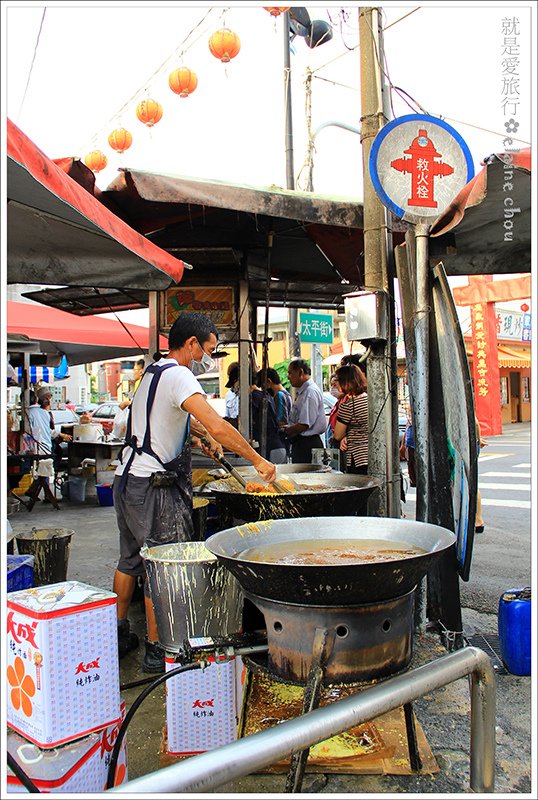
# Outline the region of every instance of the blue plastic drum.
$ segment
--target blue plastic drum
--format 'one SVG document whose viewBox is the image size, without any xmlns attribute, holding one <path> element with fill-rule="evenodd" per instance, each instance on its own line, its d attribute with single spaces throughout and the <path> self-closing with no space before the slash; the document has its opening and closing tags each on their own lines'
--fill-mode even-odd
<svg viewBox="0 0 538 800">
<path fill-rule="evenodd" d="M 512 589 L 504 592 L 499 601 L 498 618 L 498 626 L 501 655 L 503 662 L 511 674 L 524 676 L 531 674 L 531 591 L 530 587 L 519 589 Z"/>
</svg>

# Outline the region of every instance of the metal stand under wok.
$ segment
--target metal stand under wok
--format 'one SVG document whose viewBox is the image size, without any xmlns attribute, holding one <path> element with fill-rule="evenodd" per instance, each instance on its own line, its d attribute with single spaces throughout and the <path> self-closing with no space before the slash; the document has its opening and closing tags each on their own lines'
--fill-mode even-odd
<svg viewBox="0 0 538 800">
<path fill-rule="evenodd" d="M 205 544 L 238 579 L 248 600 L 264 616 L 268 646 L 266 671 L 277 680 L 304 685 L 302 715 L 318 710 L 323 682 L 347 684 L 385 678 L 407 669 L 411 661 L 413 632 L 413 603 L 416 586 L 443 552 L 454 545 L 455 537 L 452 532 L 437 526 L 403 520 L 361 517 L 311 517 L 296 519 L 279 519 L 240 526 L 214 534 Z M 299 540 L 307 541 L 310 548 L 315 540 L 333 541 L 336 548 L 345 540 L 385 541 L 396 558 L 385 560 L 331 562 L 289 563 L 269 559 L 263 546 L 280 547 L 283 552 Z M 292 753 L 286 788 L 288 792 L 300 792 L 309 751 L 307 747 Z M 414 771 L 421 770 L 412 706 L 403 702 L 410 763 Z M 261 557 L 253 557 L 251 546 Z"/>
<path fill-rule="evenodd" d="M 329 660 L 333 654 L 337 635 L 335 629 L 317 627 L 315 632 L 312 650 L 312 658 L 309 671 L 304 690 L 301 715 L 305 715 L 319 707 L 321 692 Z M 287 774 L 285 793 L 298 793 L 302 792 L 302 786 L 310 749 L 310 747 L 291 754 L 289 770 Z M 422 768 L 422 762 L 418 746 L 412 702 L 407 702 L 403 706 L 408 750 L 411 769 L 415 772 L 420 772 Z M 251 669 L 259 670 L 259 657 L 254 660 L 250 654 L 245 660 Z"/>
</svg>

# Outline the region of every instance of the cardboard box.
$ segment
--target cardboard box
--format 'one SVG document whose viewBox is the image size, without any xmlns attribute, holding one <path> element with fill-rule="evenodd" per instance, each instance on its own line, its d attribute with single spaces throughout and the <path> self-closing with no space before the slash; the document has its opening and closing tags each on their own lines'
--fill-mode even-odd
<svg viewBox="0 0 538 800">
<path fill-rule="evenodd" d="M 7 724 L 39 747 L 50 749 L 116 723 L 120 716 L 119 673 L 117 638 L 116 595 L 76 581 L 66 582 L 10 593 L 7 602 Z"/>
<path fill-rule="evenodd" d="M 236 670 L 235 659 L 225 662 L 213 662 L 205 670 L 190 670 L 166 681 L 166 704 L 169 753 L 175 755 L 192 755 L 204 752 L 229 743 L 237 739 L 236 678 Z M 167 672 L 177 667 L 173 655 L 165 658 Z"/>
</svg>

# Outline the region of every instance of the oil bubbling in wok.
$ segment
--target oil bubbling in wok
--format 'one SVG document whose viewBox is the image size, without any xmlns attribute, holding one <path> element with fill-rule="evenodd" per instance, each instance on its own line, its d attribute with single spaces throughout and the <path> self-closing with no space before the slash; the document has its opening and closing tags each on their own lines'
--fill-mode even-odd
<svg viewBox="0 0 538 800">
<path fill-rule="evenodd" d="M 333 566 L 382 562 L 405 559 L 426 553 L 424 549 L 405 542 L 381 539 L 344 539 L 294 540 L 266 544 L 246 549 L 237 554 L 236 558 L 246 561 L 302 566 Z"/>
</svg>

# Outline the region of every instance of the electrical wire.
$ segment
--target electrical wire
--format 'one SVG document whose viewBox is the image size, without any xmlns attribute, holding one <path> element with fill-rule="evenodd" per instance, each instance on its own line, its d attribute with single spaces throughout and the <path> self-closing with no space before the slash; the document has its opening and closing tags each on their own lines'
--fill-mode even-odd
<svg viewBox="0 0 538 800">
<path fill-rule="evenodd" d="M 100 289 L 96 287 L 95 291 L 105 302 L 109 309 L 111 313 L 113 313 L 117 320 L 127 333 L 140 351 L 142 355 L 146 354 L 144 350 L 134 337 L 131 332 L 119 317 L 116 311 L 112 308 L 105 295 L 101 293 Z"/>
<path fill-rule="evenodd" d="M 43 14 L 41 20 L 39 29 L 35 45 L 31 64 L 24 92 L 18 112 L 17 117 L 17 123 L 20 117 L 27 93 L 36 57 L 40 39 L 41 34 L 43 27 L 46 12 L 47 8 L 45 7 L 43 10 Z"/>
<path fill-rule="evenodd" d="M 146 87 L 166 68 L 167 64 L 179 55 L 182 57 L 184 53 L 198 41 L 209 29 L 209 27 L 199 33 L 197 38 L 188 45 L 185 45 L 189 39 L 215 9 L 211 7 L 202 18 L 191 30 L 184 38 L 180 44 L 161 64 L 136 91 L 107 122 L 102 125 L 100 129 L 95 132 L 89 141 L 94 142 L 102 132 L 104 130 L 112 125 L 129 107 L 140 95 L 144 87 Z M 217 20 L 223 17 L 229 9 L 225 7 L 218 16 Z M 81 147 L 79 153 L 85 148 Z"/>
<path fill-rule="evenodd" d="M 421 7 L 420 6 L 415 8 L 403 16 L 388 25 L 383 28 L 383 31 L 385 31 L 397 24 L 411 15 L 417 11 L 421 9 Z"/>
<path fill-rule="evenodd" d="M 197 669 L 201 669 L 207 666 L 207 662 L 203 661 L 192 662 L 169 671 L 162 675 L 151 683 L 134 701 L 120 727 L 112 752 L 107 773 L 107 778 L 106 789 L 110 789 L 114 787 L 114 782 L 117 762 L 121 746 L 128 727 L 135 713 L 146 698 L 153 690 L 170 678 L 190 670 Z"/>
</svg>

